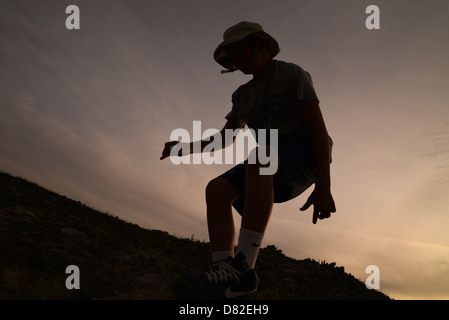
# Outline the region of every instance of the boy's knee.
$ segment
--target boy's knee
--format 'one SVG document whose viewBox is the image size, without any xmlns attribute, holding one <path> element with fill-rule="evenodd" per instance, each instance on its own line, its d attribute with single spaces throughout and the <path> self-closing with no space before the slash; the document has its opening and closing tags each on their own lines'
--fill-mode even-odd
<svg viewBox="0 0 449 320">
<path fill-rule="evenodd" d="M 205 191 L 206 197 L 206 199 L 210 198 L 210 197 L 215 195 L 218 191 L 218 185 L 216 179 L 218 178 L 216 178 L 212 180 L 207 184 Z"/>
<path fill-rule="evenodd" d="M 238 198 L 238 194 L 229 182 L 225 178 L 221 177 L 217 177 L 209 182 L 206 187 L 205 193 L 206 195 L 206 200 L 208 203 L 212 201 L 219 201 L 232 202 Z"/>
</svg>

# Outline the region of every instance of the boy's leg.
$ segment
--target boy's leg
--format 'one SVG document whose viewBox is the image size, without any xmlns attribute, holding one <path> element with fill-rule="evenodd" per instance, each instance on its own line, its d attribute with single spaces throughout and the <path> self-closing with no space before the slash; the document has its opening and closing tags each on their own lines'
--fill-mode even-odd
<svg viewBox="0 0 449 320">
<path fill-rule="evenodd" d="M 206 189 L 207 217 L 209 235 L 213 256 L 215 252 L 219 256 L 226 252 L 234 253 L 234 245 L 235 231 L 232 210 L 232 202 L 240 196 L 230 183 L 229 181 L 222 177 L 218 177 L 209 182 Z"/>
<path fill-rule="evenodd" d="M 262 240 L 271 215 L 274 199 L 273 175 L 260 175 L 260 168 L 264 166 L 258 162 L 254 164 L 247 164 L 246 171 L 246 179 L 245 200 L 242 218 L 242 222 L 238 242 L 238 252 L 242 252 L 245 256 L 251 268 L 254 268 Z M 281 170 L 278 170 L 276 176 L 280 176 Z M 270 151 L 267 148 L 267 153 Z"/>
<path fill-rule="evenodd" d="M 250 298 L 257 290 L 259 280 L 254 269 L 254 265 L 263 235 L 269 220 L 273 203 L 273 180 L 279 175 L 264 176 L 259 174 L 260 164 L 246 165 L 245 174 L 246 185 L 242 223 L 239 238 L 239 251 L 235 257 L 222 265 L 220 269 L 216 269 L 203 273 L 183 273 L 175 284 L 174 289 L 179 295 L 189 298 L 193 296 L 212 299 L 223 299 Z M 231 204 L 240 197 L 233 185 L 223 175 L 211 181 L 206 188 L 207 214 L 210 239 L 213 253 L 222 252 L 233 252 L 235 232 Z"/>
<path fill-rule="evenodd" d="M 273 175 L 260 175 L 259 170 L 261 165 L 255 164 L 248 164 L 246 170 L 246 179 L 245 200 L 242 218 L 242 228 L 248 229 L 260 233 L 265 233 L 271 213 L 274 199 L 273 180 Z"/>
</svg>

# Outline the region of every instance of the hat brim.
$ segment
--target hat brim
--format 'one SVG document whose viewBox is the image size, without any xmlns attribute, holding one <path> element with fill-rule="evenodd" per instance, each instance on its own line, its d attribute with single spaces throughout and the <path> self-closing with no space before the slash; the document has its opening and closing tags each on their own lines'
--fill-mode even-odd
<svg viewBox="0 0 449 320">
<path fill-rule="evenodd" d="M 225 49 L 225 47 L 243 40 L 251 35 L 254 35 L 262 39 L 267 41 L 267 50 L 271 58 L 274 58 L 280 51 L 279 45 L 277 41 L 271 36 L 267 33 L 263 31 L 253 31 L 250 32 L 233 36 L 219 44 L 214 52 L 214 60 L 222 66 L 227 69 L 233 70 L 237 69 L 232 62 L 231 57 Z"/>
</svg>

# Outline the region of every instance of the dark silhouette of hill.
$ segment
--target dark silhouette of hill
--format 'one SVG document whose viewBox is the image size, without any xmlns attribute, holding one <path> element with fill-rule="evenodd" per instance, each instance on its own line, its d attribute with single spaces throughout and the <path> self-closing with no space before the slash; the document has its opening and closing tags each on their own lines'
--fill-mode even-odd
<svg viewBox="0 0 449 320">
<path fill-rule="evenodd" d="M 163 231 L 145 229 L 88 207 L 79 202 L 57 194 L 28 181 L 5 173 L 0 173 L 0 299 L 177 299 L 169 288 L 180 272 L 187 270 L 204 271 L 210 269 L 210 249 L 208 243 L 174 237 Z M 286 256 L 273 245 L 261 249 L 256 268 L 261 281 L 256 299 L 390 299 L 377 290 L 368 290 L 365 284 L 332 263 L 318 262 L 310 259 L 296 260 Z M 80 271 L 80 289 L 67 289 L 65 283 L 70 274 L 65 273 L 68 265 L 77 265 Z"/>
</svg>

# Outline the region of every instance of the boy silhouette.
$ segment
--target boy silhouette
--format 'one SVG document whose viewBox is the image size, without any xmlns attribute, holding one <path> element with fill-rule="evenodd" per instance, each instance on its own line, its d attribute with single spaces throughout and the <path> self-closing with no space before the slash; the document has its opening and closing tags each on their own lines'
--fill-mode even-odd
<svg viewBox="0 0 449 320">
<path fill-rule="evenodd" d="M 244 21 L 227 29 L 223 35 L 224 40 L 214 51 L 214 60 L 227 69 L 221 73 L 240 71 L 254 78 L 240 87 L 232 95 L 232 109 L 226 116 L 227 121 L 220 133 L 224 146 L 225 129 L 238 129 L 247 126 L 252 129 L 278 129 L 278 142 L 275 147 L 269 141 L 263 146 L 259 145 L 253 152 L 277 153 L 278 157 L 278 167 L 276 173 L 271 175 L 260 175 L 260 168 L 268 166 L 257 161 L 242 163 L 209 182 L 206 188 L 207 220 L 212 254 L 213 270 L 203 273 L 184 272 L 174 286 L 174 290 L 182 297 L 212 299 L 238 299 L 251 298 L 257 289 L 258 279 L 254 267 L 272 210 L 273 204 L 293 199 L 314 184 L 314 190 L 301 209 L 303 211 L 314 205 L 312 221 L 315 225 L 317 220 L 328 218 L 337 210 L 331 193 L 330 170 L 332 141 L 329 136 L 319 106 L 319 100 L 314 89 L 310 75 L 296 64 L 273 60 L 280 50 L 277 41 L 258 24 Z M 235 229 L 232 213 L 232 206 L 242 215 L 236 254 L 234 250 Z M 165 143 L 161 159 L 167 158 L 177 141 Z M 201 150 L 211 142 L 201 140 Z M 193 142 L 189 150 L 193 153 Z"/>
</svg>

